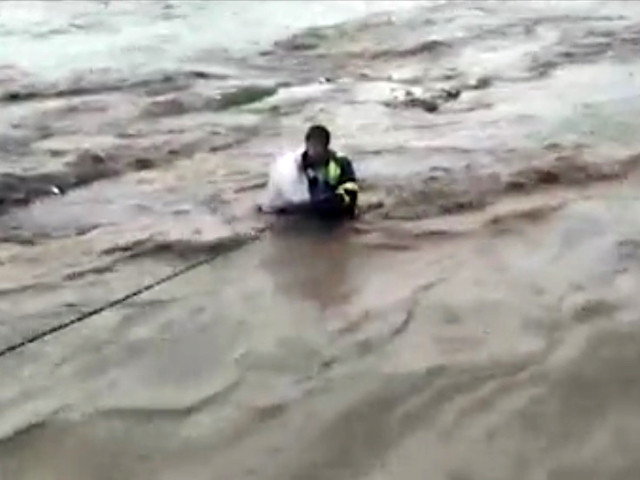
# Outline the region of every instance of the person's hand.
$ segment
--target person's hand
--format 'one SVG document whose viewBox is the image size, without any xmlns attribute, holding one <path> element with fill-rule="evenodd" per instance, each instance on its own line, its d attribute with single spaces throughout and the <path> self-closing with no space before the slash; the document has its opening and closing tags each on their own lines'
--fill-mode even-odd
<svg viewBox="0 0 640 480">
<path fill-rule="evenodd" d="M 319 183 L 319 179 L 316 173 L 312 170 L 310 170 L 310 171 L 306 173 L 307 182 L 311 188 L 315 188 L 318 184 Z"/>
</svg>

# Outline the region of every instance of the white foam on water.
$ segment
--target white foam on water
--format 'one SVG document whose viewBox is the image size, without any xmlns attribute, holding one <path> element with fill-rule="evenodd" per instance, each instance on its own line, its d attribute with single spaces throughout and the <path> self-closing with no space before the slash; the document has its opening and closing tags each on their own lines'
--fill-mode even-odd
<svg viewBox="0 0 640 480">
<path fill-rule="evenodd" d="M 0 65 L 12 65 L 49 78 L 67 74 L 72 71 L 109 68 L 136 72 L 168 68 L 186 62 L 200 51 L 224 51 L 243 53 L 268 46 L 270 42 L 308 27 L 332 24 L 377 12 L 409 7 L 418 2 L 412 1 L 297 1 L 284 2 L 252 1 L 178 1 L 142 2 L 125 0 L 114 2 L 65 1 L 55 2 L 38 1 L 32 2 L 9 1 L 0 3 Z"/>
</svg>

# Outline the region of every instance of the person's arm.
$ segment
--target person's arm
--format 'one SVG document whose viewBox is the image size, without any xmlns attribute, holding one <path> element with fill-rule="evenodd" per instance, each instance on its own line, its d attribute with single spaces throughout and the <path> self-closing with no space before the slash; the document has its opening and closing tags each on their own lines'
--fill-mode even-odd
<svg viewBox="0 0 640 480">
<path fill-rule="evenodd" d="M 341 174 L 339 182 L 335 192 L 337 197 L 341 200 L 342 210 L 352 215 L 355 214 L 357 204 L 359 189 L 355 172 L 352 164 L 350 160 L 344 157 L 343 161 Z"/>
<path fill-rule="evenodd" d="M 326 217 L 339 216 L 345 213 L 344 201 L 340 196 L 332 192 L 309 201 L 294 203 L 290 203 L 284 204 L 266 213 L 287 214 L 291 215 L 312 213 Z"/>
<path fill-rule="evenodd" d="M 358 192 L 358 187 L 354 170 L 350 161 L 342 157 L 341 172 L 340 178 L 334 191 L 328 192 L 324 195 L 312 199 L 309 206 L 311 211 L 322 217 L 329 218 L 337 218 L 347 216 L 353 217 L 355 214 Z"/>
</svg>

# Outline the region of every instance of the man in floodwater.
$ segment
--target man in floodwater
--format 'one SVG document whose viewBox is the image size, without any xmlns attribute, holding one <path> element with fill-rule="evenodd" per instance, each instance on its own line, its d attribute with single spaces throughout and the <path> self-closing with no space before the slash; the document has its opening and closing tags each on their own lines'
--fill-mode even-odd
<svg viewBox="0 0 640 480">
<path fill-rule="evenodd" d="M 290 214 L 306 214 L 325 219 L 355 218 L 358 196 L 358 184 L 351 161 L 346 157 L 338 154 L 330 148 L 331 135 L 328 129 L 321 125 L 313 125 L 308 130 L 305 136 L 305 150 L 285 161 L 292 162 L 283 167 L 295 170 L 294 175 L 288 179 L 294 182 L 298 181 L 303 182 L 305 190 L 303 200 L 301 195 L 295 201 L 290 198 L 274 200 L 273 192 L 279 188 L 277 183 L 282 181 L 275 178 L 277 171 L 272 171 L 269 188 L 271 195 L 266 204 L 261 207 L 262 211 L 267 213 Z"/>
</svg>

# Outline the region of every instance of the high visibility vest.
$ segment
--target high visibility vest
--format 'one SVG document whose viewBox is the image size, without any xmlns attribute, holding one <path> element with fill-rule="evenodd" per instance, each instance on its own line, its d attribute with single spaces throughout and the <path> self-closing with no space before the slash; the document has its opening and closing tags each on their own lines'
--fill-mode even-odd
<svg viewBox="0 0 640 480">
<path fill-rule="evenodd" d="M 336 187 L 340 181 L 342 171 L 339 159 L 334 156 L 329 161 L 325 168 L 325 179 L 332 187 Z M 358 186 L 356 182 L 352 181 L 348 181 L 339 185 L 335 190 L 336 193 L 342 197 L 345 205 L 350 205 L 351 200 L 347 192 L 358 192 Z"/>
<path fill-rule="evenodd" d="M 324 171 L 326 181 L 331 185 L 334 186 L 338 183 L 341 175 L 341 168 L 338 162 L 334 156 L 329 161 L 325 168 L 325 173 Z"/>
<path fill-rule="evenodd" d="M 358 192 L 358 184 L 354 181 L 349 181 L 339 184 L 342 177 L 342 169 L 340 157 L 333 155 L 325 166 L 318 173 L 319 177 L 330 187 L 343 199 L 345 205 L 349 205 L 353 202 L 348 193 L 351 192 Z"/>
</svg>

